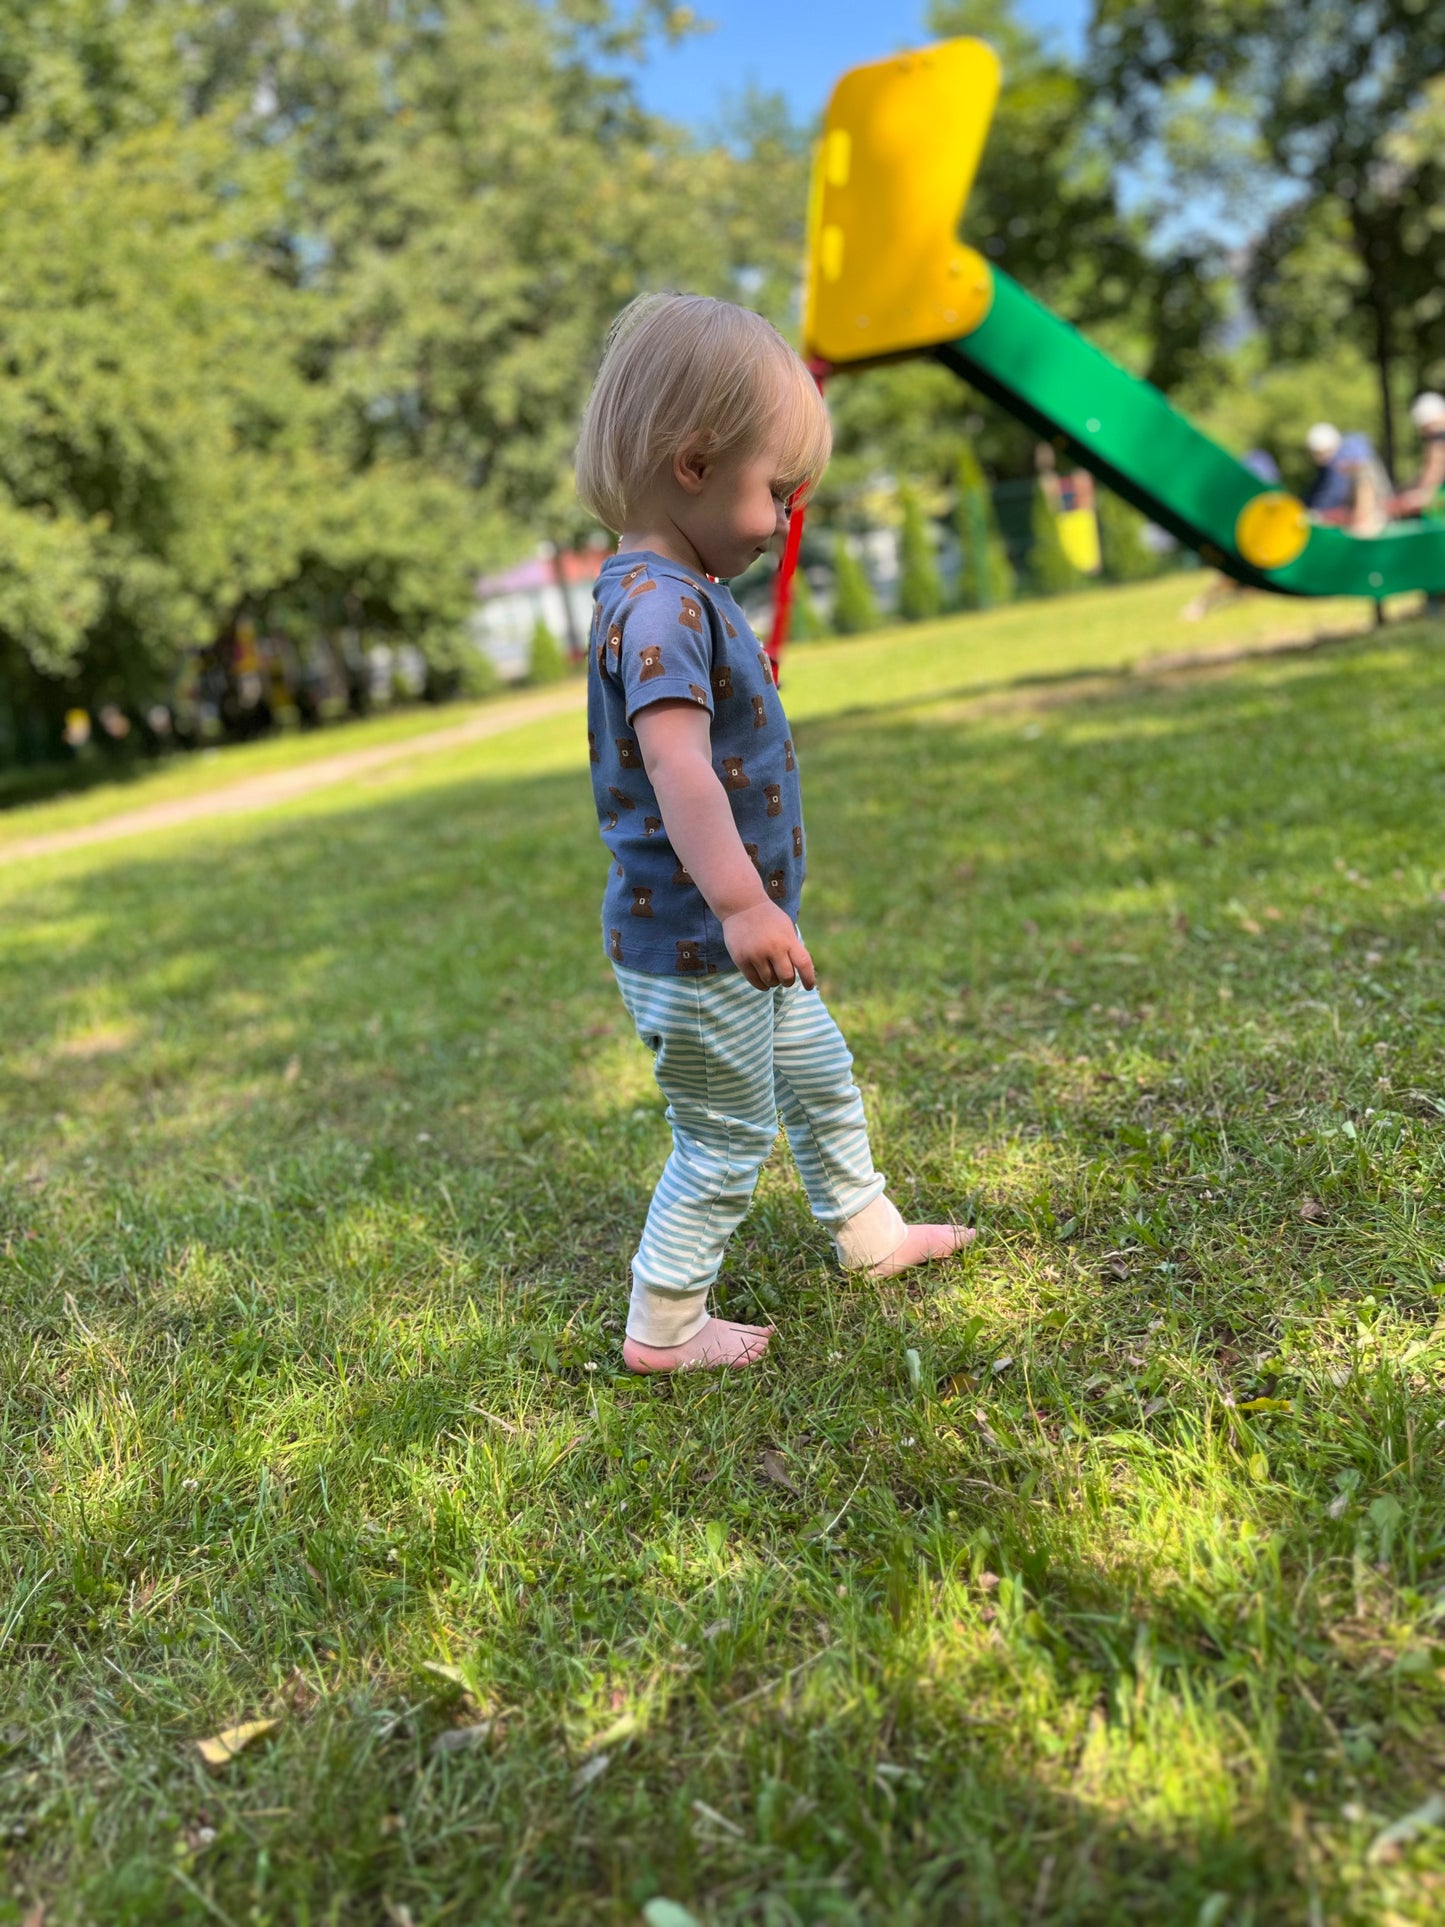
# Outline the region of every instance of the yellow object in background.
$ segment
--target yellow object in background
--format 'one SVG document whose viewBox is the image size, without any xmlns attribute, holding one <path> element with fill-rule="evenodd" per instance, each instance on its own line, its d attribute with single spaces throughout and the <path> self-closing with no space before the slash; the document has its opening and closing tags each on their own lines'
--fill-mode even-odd
<svg viewBox="0 0 1445 1927">
<path fill-rule="evenodd" d="M 1303 504 L 1295 497 L 1283 491 L 1269 491 L 1253 497 L 1240 512 L 1236 523 L 1235 540 L 1239 555 L 1257 567 L 1266 570 L 1287 566 L 1301 554 L 1309 540 L 1310 524 Z"/>
<path fill-rule="evenodd" d="M 1074 568 L 1085 574 L 1097 574 L 1101 567 L 1101 551 L 1097 518 L 1093 508 L 1077 508 L 1057 513 L 1055 520 L 1062 549 Z"/>
<path fill-rule="evenodd" d="M 1001 83 L 998 57 L 983 41 L 963 37 L 852 69 L 835 86 L 814 160 L 804 338 L 808 354 L 835 364 L 863 360 L 959 338 L 983 322 L 992 298 L 992 273 L 981 256 L 958 241 L 958 226 L 986 139 Z"/>
</svg>

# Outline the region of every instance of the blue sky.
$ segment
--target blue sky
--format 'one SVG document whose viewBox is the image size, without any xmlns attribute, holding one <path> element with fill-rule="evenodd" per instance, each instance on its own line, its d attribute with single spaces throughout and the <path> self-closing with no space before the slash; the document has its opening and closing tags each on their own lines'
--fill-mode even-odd
<svg viewBox="0 0 1445 1927">
<path fill-rule="evenodd" d="M 834 79 L 846 68 L 929 38 L 924 22 L 925 0 L 697 0 L 696 13 L 715 24 L 712 33 L 694 36 L 673 49 L 659 48 L 641 71 L 638 88 L 647 107 L 700 126 L 716 119 L 728 96 L 740 94 L 750 83 L 785 94 L 797 118 L 809 118 L 821 110 Z M 1072 50 L 1081 46 L 1089 0 L 1021 0 L 1020 13 L 1037 27 L 1054 33 Z"/>
</svg>

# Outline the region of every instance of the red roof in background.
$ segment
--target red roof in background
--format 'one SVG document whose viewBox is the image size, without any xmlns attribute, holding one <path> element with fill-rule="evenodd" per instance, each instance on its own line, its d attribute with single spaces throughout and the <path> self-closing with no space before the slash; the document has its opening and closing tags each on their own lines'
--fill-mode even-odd
<svg viewBox="0 0 1445 1927">
<path fill-rule="evenodd" d="M 497 574 L 478 578 L 476 585 L 477 595 L 486 598 L 518 593 L 535 592 L 557 585 L 556 565 L 560 559 L 563 581 L 567 584 L 589 584 L 595 580 L 608 554 L 606 549 L 590 549 L 580 552 L 563 552 L 559 558 L 535 557 Z"/>
</svg>

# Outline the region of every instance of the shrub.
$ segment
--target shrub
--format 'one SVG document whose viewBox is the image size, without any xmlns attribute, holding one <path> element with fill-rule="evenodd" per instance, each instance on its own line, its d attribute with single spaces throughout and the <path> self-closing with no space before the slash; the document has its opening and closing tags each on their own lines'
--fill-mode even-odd
<svg viewBox="0 0 1445 1927">
<path fill-rule="evenodd" d="M 568 674 L 568 662 L 563 649 L 543 618 L 539 616 L 534 625 L 530 645 L 529 666 L 527 680 L 531 685 L 538 686 L 554 683 L 563 679 Z"/>
<path fill-rule="evenodd" d="M 864 633 L 880 626 L 879 611 L 861 561 L 853 554 L 845 536 L 837 537 L 834 560 L 833 629 L 840 635 Z"/>
<path fill-rule="evenodd" d="M 794 576 L 790 629 L 791 639 L 802 642 L 821 638 L 828 632 L 806 573 L 800 567 Z"/>
<path fill-rule="evenodd" d="M 986 608 L 1013 600 L 1018 584 L 1000 531 L 984 475 L 972 447 L 965 442 L 960 451 L 956 473 L 955 526 L 961 554 L 956 600 L 959 609 Z"/>
<path fill-rule="evenodd" d="M 906 622 L 929 620 L 939 615 L 943 607 L 943 588 L 935 556 L 931 531 L 918 499 L 912 490 L 902 490 L 900 494 L 903 516 L 902 520 L 898 612 Z"/>
<path fill-rule="evenodd" d="M 1118 582 L 1142 580 L 1159 572 L 1160 558 L 1150 550 L 1144 539 L 1144 517 L 1110 490 L 1100 485 L 1097 492 L 1097 505 L 1103 573 L 1108 580 Z"/>
</svg>

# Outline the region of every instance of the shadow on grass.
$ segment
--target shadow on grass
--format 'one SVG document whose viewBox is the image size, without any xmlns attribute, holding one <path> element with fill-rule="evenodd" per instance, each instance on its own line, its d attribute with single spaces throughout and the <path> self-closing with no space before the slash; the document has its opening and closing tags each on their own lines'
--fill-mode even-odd
<svg viewBox="0 0 1445 1927">
<path fill-rule="evenodd" d="M 225 1916 L 627 1920 L 658 1890 L 713 1920 L 1305 1920 L 1313 1895 L 1339 1921 L 1426 1904 L 1430 1845 L 1365 1860 L 1369 1840 L 1439 1773 L 1430 1612 L 1442 1576 L 1441 1383 L 1430 1323 L 1445 1249 L 1440 1222 L 1439 668 L 1426 639 L 1372 643 L 1021 719 L 817 722 L 800 729 L 813 869 L 804 922 L 870 1087 L 880 1161 L 906 1205 L 944 1211 L 977 1194 L 985 1235 L 964 1265 L 885 1294 L 832 1275 L 787 1172 L 771 1167 L 722 1283 L 730 1310 L 778 1313 L 783 1335 L 766 1368 L 703 1384 L 616 1377 L 624 1263 L 666 1143 L 660 1108 L 596 947 L 602 863 L 578 776 L 418 779 L 415 792 L 198 835 L 166 856 L 90 855 L 14 887 L 0 960 L 7 1142 L 0 1211 L 14 1349 L 5 1371 L 5 1442 L 24 1471 L 4 1503 L 23 1555 L 7 1633 L 25 1725 L 0 1794 L 31 1832 L 21 1875 L 112 1921 Z M 178 1740 L 266 1707 L 290 1712 L 273 1750 L 202 1786 Z M 486 1735 L 436 1754 L 437 1735 L 488 1722 Z"/>
</svg>

